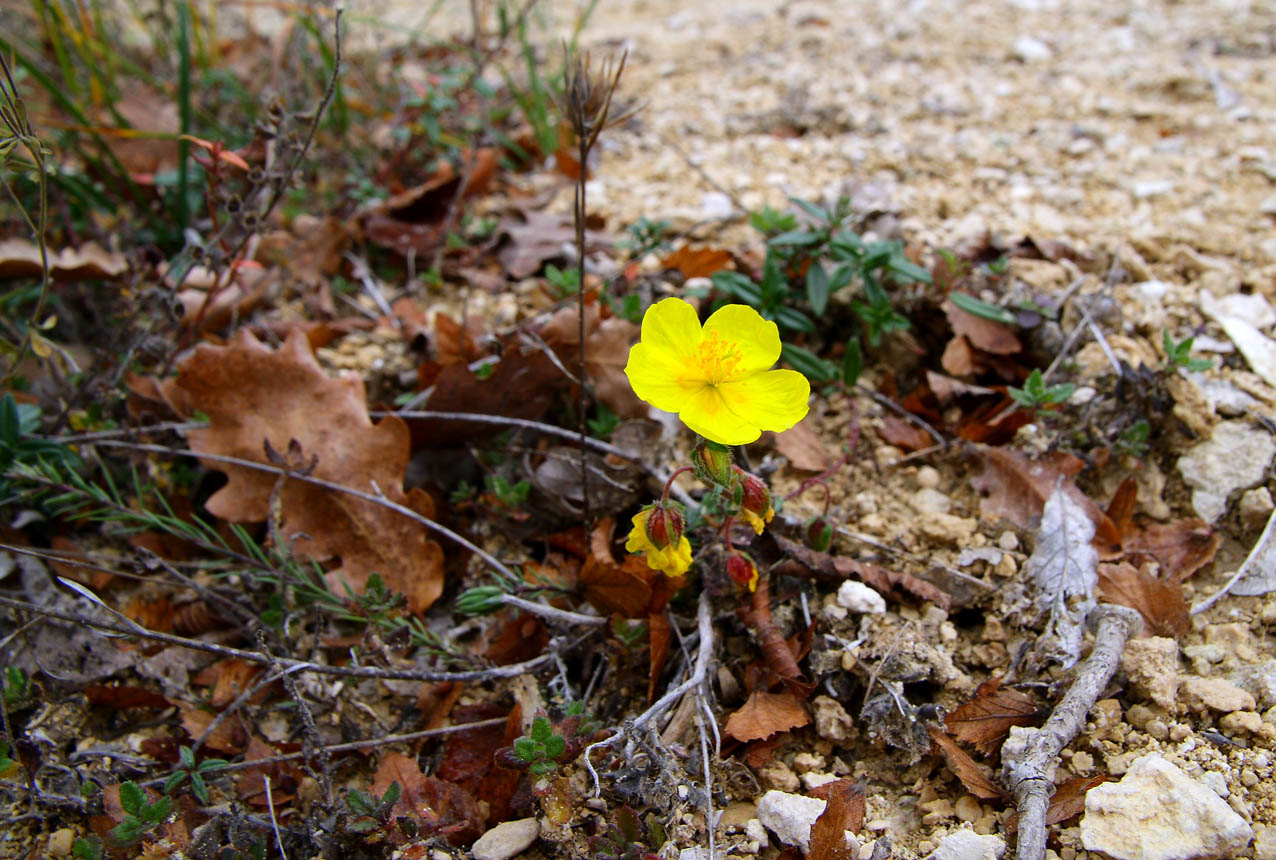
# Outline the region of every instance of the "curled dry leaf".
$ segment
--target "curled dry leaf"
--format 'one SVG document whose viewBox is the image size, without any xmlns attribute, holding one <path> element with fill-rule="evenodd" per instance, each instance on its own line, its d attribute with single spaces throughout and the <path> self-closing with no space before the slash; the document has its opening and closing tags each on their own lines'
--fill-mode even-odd
<svg viewBox="0 0 1276 860">
<path fill-rule="evenodd" d="M 431 498 L 419 488 L 405 493 L 402 483 L 410 452 L 408 428 L 393 415 L 374 426 L 367 413 L 363 382 L 355 377 L 332 378 L 318 365 L 303 334 L 293 331 L 280 349 L 273 351 L 242 330 L 227 347 L 201 346 L 179 366 L 179 377 L 164 383 L 165 397 L 185 417 L 198 410 L 209 416 L 210 427 L 190 432 L 189 441 L 192 452 L 225 455 L 266 463 L 265 444 L 284 451 L 295 439 L 306 458 L 318 457 L 312 476 L 367 493 L 377 493 L 428 518 L 434 514 Z M 344 594 L 343 581 L 359 592 L 374 571 L 390 590 L 404 594 L 411 612 L 421 612 L 438 598 L 443 586 L 443 552 L 422 524 L 382 505 L 294 480 L 284 480 L 279 496 L 283 532 L 295 553 L 321 561 L 339 557 L 341 565 L 327 575 L 334 592 Z M 212 514 L 234 522 L 262 522 L 270 517 L 270 499 L 279 477 L 274 473 L 209 461 L 209 467 L 225 472 L 229 481 L 205 504 Z"/>
<path fill-rule="evenodd" d="M 826 807 L 811 826 L 807 860 L 858 860 L 857 845 L 853 849 L 847 842 L 846 831 L 857 832 L 862 825 L 865 803 L 864 793 L 848 780 L 839 780 L 821 787 L 826 789 Z"/>
<path fill-rule="evenodd" d="M 1098 554 L 1092 544 L 1096 529 L 1086 510 L 1064 487 L 1062 479 L 1058 479 L 1057 487 L 1046 501 L 1034 551 L 1026 563 L 1035 591 L 1034 605 L 1039 613 L 1048 616 L 1047 628 L 1036 641 L 1039 652 L 1069 667 L 1080 659 L 1086 616 L 1097 603 L 1094 594 L 1098 579 Z"/>
<path fill-rule="evenodd" d="M 1132 532 L 1122 542 L 1126 557 L 1137 564 L 1144 556 L 1160 564 L 1162 577 L 1171 577 L 1177 582 L 1183 582 L 1213 560 L 1221 542 L 1221 537 L 1203 519 L 1189 518 L 1166 523 L 1149 522 L 1135 525 Z"/>
<path fill-rule="evenodd" d="M 1062 490 L 1072 502 L 1078 505 L 1095 526 L 1100 539 L 1109 544 L 1118 544 L 1120 539 L 1115 527 L 1105 513 L 1075 486 L 1073 479 L 1084 467 L 1084 462 L 1066 452 L 1056 452 L 1034 461 L 1011 449 L 974 444 L 973 449 L 983 467 L 983 471 L 971 480 L 972 486 L 985 496 L 980 503 L 984 517 L 1003 517 L 1021 528 L 1034 528 L 1039 524 L 1046 502 L 1061 482 Z"/>
<path fill-rule="evenodd" d="M 997 355 L 1012 355 L 1022 351 L 1022 345 L 1012 329 L 1004 324 L 972 314 L 956 306 L 952 301 L 947 301 L 944 306 L 949 323 L 955 335 L 963 336 L 975 347 L 985 352 Z"/>
<path fill-rule="evenodd" d="M 945 726 L 958 740 L 972 744 L 984 755 L 993 755 L 999 750 L 1011 727 L 1031 725 L 1039 712 L 1035 701 L 1027 694 L 1017 690 L 1001 687 L 1002 677 L 985 680 L 976 690 L 974 698 L 953 710 L 945 719 Z"/>
<path fill-rule="evenodd" d="M 805 726 L 810 723 L 810 716 L 804 704 L 791 692 L 772 693 L 756 689 L 742 707 L 728 717 L 724 730 L 727 735 L 744 742 L 764 739 L 776 734 Z"/>
<path fill-rule="evenodd" d="M 1104 564 L 1098 566 L 1098 591 L 1103 600 L 1136 609 L 1146 621 L 1144 635 L 1180 638 L 1190 632 L 1191 626 L 1187 605 L 1183 597 L 1181 585 L 1177 579 L 1163 579 L 1156 576 L 1145 567 L 1140 569 L 1127 562 Z"/>
<path fill-rule="evenodd" d="M 65 248 L 60 251 L 47 250 L 51 278 L 65 281 L 78 280 L 113 280 L 120 277 L 127 271 L 128 265 L 123 255 L 107 251 L 94 242 L 88 242 L 77 249 Z M 42 262 L 38 246 L 28 240 L 14 238 L 0 241 L 0 279 L 39 277 L 42 271 Z"/>
<path fill-rule="evenodd" d="M 928 725 L 926 728 L 932 742 L 932 748 L 941 754 L 949 768 L 971 794 L 986 800 L 1003 800 L 1007 795 L 958 744 L 953 738 L 937 725 Z"/>
<path fill-rule="evenodd" d="M 915 424 L 895 415 L 887 415 L 882 418 L 877 433 L 884 441 L 906 451 L 917 451 L 934 445 L 934 440 L 929 433 Z"/>
<path fill-rule="evenodd" d="M 775 446 L 777 451 L 787 459 L 792 467 L 799 470 L 813 472 L 825 472 L 831 464 L 829 455 L 814 428 L 814 419 L 809 415 L 800 422 L 788 430 L 775 434 Z"/>
<path fill-rule="evenodd" d="M 708 277 L 717 272 L 731 267 L 732 256 L 727 250 L 707 248 L 693 248 L 689 245 L 685 245 L 661 259 L 661 265 L 668 270 L 677 270 L 687 279 L 698 277 Z"/>
</svg>

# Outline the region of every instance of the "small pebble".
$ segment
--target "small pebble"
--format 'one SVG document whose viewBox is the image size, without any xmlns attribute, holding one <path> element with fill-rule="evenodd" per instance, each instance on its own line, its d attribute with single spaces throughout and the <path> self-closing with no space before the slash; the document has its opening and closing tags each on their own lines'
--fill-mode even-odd
<svg viewBox="0 0 1276 860">
<path fill-rule="evenodd" d="M 50 857 L 64 857 L 69 855 L 72 851 L 74 839 L 74 832 L 69 828 L 62 828 L 50 834 L 47 844 L 47 852 Z"/>
<path fill-rule="evenodd" d="M 937 489 L 941 482 L 941 475 L 937 469 L 931 466 L 923 466 L 918 469 L 916 476 L 916 482 L 919 488 L 933 489 Z"/>
</svg>

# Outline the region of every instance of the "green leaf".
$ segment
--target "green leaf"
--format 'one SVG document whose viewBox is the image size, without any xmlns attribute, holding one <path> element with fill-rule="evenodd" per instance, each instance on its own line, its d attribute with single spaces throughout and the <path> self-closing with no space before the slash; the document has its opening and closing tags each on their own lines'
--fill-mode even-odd
<svg viewBox="0 0 1276 860">
<path fill-rule="evenodd" d="M 17 445 L 20 432 L 20 420 L 16 401 L 11 393 L 6 393 L 0 401 L 0 445 L 12 448 Z"/>
<path fill-rule="evenodd" d="M 914 263 L 902 254 L 893 255 L 888 264 L 888 269 L 896 281 L 909 281 L 927 284 L 933 283 L 932 275 L 928 270 Z"/>
<path fill-rule="evenodd" d="M 806 276 L 806 286 L 808 301 L 814 315 L 818 317 L 823 314 L 826 308 L 830 293 L 830 281 L 829 276 L 821 263 L 817 259 L 809 265 Z"/>
<path fill-rule="evenodd" d="M 529 771 L 538 776 L 547 774 L 555 770 L 557 766 L 552 760 L 541 760 L 531 764 Z"/>
<path fill-rule="evenodd" d="M 137 842 L 148 829 L 138 818 L 130 816 L 125 818 L 119 825 L 109 831 L 109 835 L 114 842 L 125 844 Z"/>
<path fill-rule="evenodd" d="M 371 798 L 367 793 L 359 789 L 351 789 L 346 796 L 346 802 L 349 809 L 353 812 L 359 815 L 371 815 L 375 808 Z"/>
<path fill-rule="evenodd" d="M 536 757 L 537 746 L 536 742 L 529 738 L 525 737 L 519 737 L 513 743 L 513 748 L 516 755 L 522 760 L 526 762 L 532 762 Z"/>
<path fill-rule="evenodd" d="M 171 798 L 165 796 L 158 799 L 152 804 L 148 805 L 141 817 L 147 822 L 153 824 L 157 824 L 161 823 L 168 818 L 172 811 L 172 802 Z"/>
<path fill-rule="evenodd" d="M 178 771 L 171 774 L 166 780 L 163 786 L 163 790 L 165 794 L 169 794 L 181 784 L 187 778 L 187 772 L 183 771 Z"/>
<path fill-rule="evenodd" d="M 781 349 L 781 358 L 799 372 L 818 383 L 825 383 L 834 380 L 837 374 L 835 366 L 806 349 L 792 344 L 784 343 Z"/>
<path fill-rule="evenodd" d="M 756 307 L 762 306 L 762 292 L 760 286 L 746 276 L 739 272 L 719 271 L 711 275 L 710 279 L 717 289 Z"/>
<path fill-rule="evenodd" d="M 776 323 L 786 329 L 808 333 L 813 333 L 815 329 L 815 324 L 808 316 L 793 308 L 782 306 L 774 310 L 774 318 Z"/>
<path fill-rule="evenodd" d="M 127 814 L 140 817 L 148 806 L 144 791 L 135 783 L 131 781 L 126 781 L 119 786 L 120 805 Z"/>
<path fill-rule="evenodd" d="M 191 774 L 191 781 L 194 794 L 201 803 L 206 805 L 208 802 L 208 792 L 206 783 L 202 775 L 197 771 Z"/>
<path fill-rule="evenodd" d="M 833 220 L 832 214 L 827 210 L 815 204 L 797 197 L 789 197 L 789 200 L 819 222 L 823 224 L 831 225 Z"/>
<path fill-rule="evenodd" d="M 858 338 L 853 336 L 847 341 L 843 359 L 842 372 L 843 382 L 848 386 L 854 386 L 857 382 L 858 378 L 862 371 L 863 363 L 862 350 Z"/>
<path fill-rule="evenodd" d="M 768 246 L 795 247 L 803 247 L 817 244 L 823 241 L 825 234 L 807 230 L 792 230 L 775 236 L 768 240 Z"/>
<path fill-rule="evenodd" d="M 381 805 L 388 807 L 393 807 L 402 796 L 402 789 L 400 785 L 397 781 L 393 781 L 386 791 L 382 798 Z"/>
<path fill-rule="evenodd" d="M 564 738 L 557 734 L 555 734 L 545 741 L 545 750 L 548 757 L 552 759 L 556 759 L 564 753 L 566 749 L 566 742 Z"/>
<path fill-rule="evenodd" d="M 194 768 L 196 764 L 193 750 L 188 746 L 183 746 L 179 748 L 179 759 L 182 766 L 189 769 Z"/>
<path fill-rule="evenodd" d="M 853 281 L 857 267 L 849 263 L 842 263 L 835 268 L 829 280 L 829 290 L 830 294 L 835 293 L 839 290 L 847 286 Z"/>
<path fill-rule="evenodd" d="M 530 732 L 530 738 L 543 744 L 553 735 L 553 729 L 551 724 L 547 717 L 543 716 L 536 716 L 533 721 Z"/>
<path fill-rule="evenodd" d="M 1009 325 L 1017 325 L 1017 318 L 1009 311 L 964 293 L 954 291 L 948 295 L 950 299 L 956 307 L 970 314 L 997 322 Z"/>
</svg>

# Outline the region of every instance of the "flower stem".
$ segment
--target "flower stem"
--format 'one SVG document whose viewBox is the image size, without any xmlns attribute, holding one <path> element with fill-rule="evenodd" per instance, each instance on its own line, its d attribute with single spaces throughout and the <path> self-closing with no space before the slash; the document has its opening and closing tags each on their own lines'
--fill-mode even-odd
<svg viewBox="0 0 1276 860">
<path fill-rule="evenodd" d="M 667 501 L 671 491 L 675 479 L 681 474 L 687 472 L 694 471 L 693 467 L 688 466 L 684 466 L 675 470 L 670 476 L 665 485 L 661 499 L 663 501 Z"/>
</svg>

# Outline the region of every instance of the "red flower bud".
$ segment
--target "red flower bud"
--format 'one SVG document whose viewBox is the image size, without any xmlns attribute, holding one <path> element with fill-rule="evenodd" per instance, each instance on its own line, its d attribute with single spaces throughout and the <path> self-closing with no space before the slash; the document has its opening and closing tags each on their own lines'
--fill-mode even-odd
<svg viewBox="0 0 1276 860">
<path fill-rule="evenodd" d="M 728 575 L 739 586 L 747 589 L 751 592 L 755 590 L 758 576 L 758 572 L 755 565 L 745 554 L 734 552 L 728 556 L 726 563 Z"/>
<path fill-rule="evenodd" d="M 653 503 L 645 528 L 647 537 L 657 549 L 664 549 L 670 546 L 677 546 L 684 534 L 685 518 L 681 504 L 667 500 Z"/>
<path fill-rule="evenodd" d="M 761 534 L 766 524 L 770 522 L 775 514 L 771 504 L 771 494 L 767 484 L 760 478 L 737 468 L 740 505 L 742 515 L 754 529 L 756 533 Z"/>
<path fill-rule="evenodd" d="M 701 439 L 691 453 L 691 460 L 696 476 L 706 483 L 722 486 L 729 486 L 733 478 L 733 468 L 730 450 L 724 446 Z"/>
<path fill-rule="evenodd" d="M 819 552 L 825 552 L 829 549 L 835 530 L 834 525 L 823 517 L 816 517 L 807 524 L 805 538 L 808 547 Z"/>
</svg>

